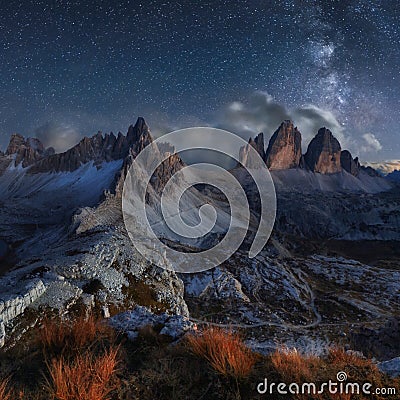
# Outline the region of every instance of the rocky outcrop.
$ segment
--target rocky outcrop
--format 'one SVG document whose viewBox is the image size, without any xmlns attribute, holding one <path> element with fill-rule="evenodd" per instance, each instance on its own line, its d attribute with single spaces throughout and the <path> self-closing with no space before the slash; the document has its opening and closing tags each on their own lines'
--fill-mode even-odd
<svg viewBox="0 0 400 400">
<path fill-rule="evenodd" d="M 132 150 L 133 152 L 137 154 L 153 141 L 149 128 L 144 119 L 145 118 L 139 117 L 136 122 L 135 126 L 130 126 L 126 137 L 128 145 Z"/>
<path fill-rule="evenodd" d="M 19 295 L 10 297 L 6 299 L 0 299 L 0 347 L 4 346 L 5 336 L 5 324 L 12 320 L 19 315 L 23 313 L 25 309 L 40 297 L 46 290 L 46 288 L 41 280 L 37 280 L 30 283 L 26 288 L 26 292 Z"/>
<path fill-rule="evenodd" d="M 250 151 L 250 146 L 254 148 L 260 156 L 263 161 L 265 158 L 264 141 L 264 137 L 263 133 L 259 133 L 254 140 L 250 138 L 246 146 L 240 148 L 239 153 L 239 163 L 248 168 L 257 168 L 259 161 L 255 159 Z"/>
<path fill-rule="evenodd" d="M 389 376 L 393 378 L 400 377 L 400 357 L 396 357 L 394 358 L 377 364 L 380 371 L 385 373 L 389 375 Z"/>
<path fill-rule="evenodd" d="M 397 317 L 391 317 L 386 323 L 386 324 L 378 329 L 370 327 L 361 327 L 358 332 L 354 332 L 351 336 L 353 347 L 357 350 L 361 351 L 365 354 L 374 354 L 377 358 L 385 360 L 396 357 L 400 352 L 400 319 Z"/>
<path fill-rule="evenodd" d="M 265 158 L 264 139 L 264 134 L 261 132 L 256 136 L 254 140 L 252 139 L 249 140 L 249 144 L 253 146 L 263 159 Z"/>
<path fill-rule="evenodd" d="M 157 193 L 161 194 L 166 184 L 175 173 L 181 169 L 184 164 L 180 158 L 178 154 L 171 154 L 165 161 L 161 163 L 152 176 L 151 183 L 153 187 Z"/>
<path fill-rule="evenodd" d="M 127 150 L 127 154 L 123 162 L 122 168 L 116 176 L 113 184 L 111 190 L 116 195 L 117 199 L 122 197 L 123 187 L 126 176 L 136 156 L 147 146 L 153 142 L 153 140 L 150 131 L 143 118 L 139 118 L 135 126 L 128 129 L 128 133 L 126 137 L 128 145 Z M 158 145 L 154 148 L 153 155 L 156 160 L 161 160 L 163 155 L 170 155 L 159 166 L 155 171 L 151 180 L 151 184 L 157 193 L 161 193 L 165 185 L 168 181 L 177 171 L 181 169 L 184 164 L 179 155 L 175 153 L 175 149 L 168 143 L 158 143 Z"/>
<path fill-rule="evenodd" d="M 266 163 L 268 167 L 273 170 L 299 168 L 302 156 L 301 141 L 301 134 L 291 121 L 285 120 L 271 137 L 266 153 Z"/>
<path fill-rule="evenodd" d="M 29 166 L 40 160 L 53 154 L 54 154 L 54 149 L 52 148 L 45 149 L 43 145 L 38 138 L 29 138 L 25 139 L 22 135 L 17 134 L 13 134 L 11 138 L 5 154 L 7 156 L 14 155 L 15 159 L 14 158 L 15 165 L 19 165 L 22 161 L 22 166 L 25 167 Z"/>
<path fill-rule="evenodd" d="M 320 129 L 315 137 L 311 140 L 304 158 L 307 165 L 311 171 L 323 174 L 331 174 L 341 172 L 341 146 L 337 139 L 335 138 L 330 130 L 324 127 Z"/>
<path fill-rule="evenodd" d="M 6 156 L 4 153 L 0 152 L 0 176 L 1 176 L 10 164 L 12 161 L 10 157 L 11 156 Z"/>
<path fill-rule="evenodd" d="M 354 176 L 358 176 L 360 171 L 360 164 L 358 158 L 353 159 L 351 153 L 347 150 L 342 150 L 340 159 L 342 168 Z"/>
<path fill-rule="evenodd" d="M 196 325 L 190 321 L 187 315 L 170 315 L 166 313 L 158 314 L 154 314 L 149 308 L 142 306 L 136 306 L 133 310 L 118 314 L 110 319 L 109 324 L 119 331 L 125 333 L 130 340 L 135 340 L 139 335 L 140 330 L 146 327 L 158 327 L 159 334 L 168 336 L 175 340 L 180 338 L 186 333 L 196 329 Z"/>
</svg>

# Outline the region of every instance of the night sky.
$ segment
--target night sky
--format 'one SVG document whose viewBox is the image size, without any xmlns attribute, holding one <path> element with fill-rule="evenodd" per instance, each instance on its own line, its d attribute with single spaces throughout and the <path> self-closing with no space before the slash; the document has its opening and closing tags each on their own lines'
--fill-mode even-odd
<svg viewBox="0 0 400 400">
<path fill-rule="evenodd" d="M 77 142 L 81 136 L 95 134 L 98 130 L 126 133 L 128 125 L 140 115 L 145 118 L 156 135 L 181 127 L 201 125 L 209 125 L 229 129 L 247 138 L 262 130 L 269 137 L 283 118 L 292 118 L 302 132 L 306 143 L 321 125 L 329 126 L 345 147 L 365 160 L 374 161 L 400 158 L 399 112 L 400 106 L 400 1 L 389 1 L 145 1 L 12 1 L 2 2 L 0 14 L 0 148 L 4 150 L 10 134 L 16 132 L 29 136 L 37 136 L 60 151 Z"/>
</svg>

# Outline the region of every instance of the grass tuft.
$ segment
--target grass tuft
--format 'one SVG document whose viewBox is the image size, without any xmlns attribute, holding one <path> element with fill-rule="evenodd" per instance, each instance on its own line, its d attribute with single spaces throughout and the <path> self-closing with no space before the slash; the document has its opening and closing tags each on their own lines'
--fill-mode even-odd
<svg viewBox="0 0 400 400">
<path fill-rule="evenodd" d="M 46 319 L 43 323 L 40 332 L 40 341 L 45 352 L 54 355 L 69 353 L 73 354 L 78 351 L 87 349 L 95 343 L 108 337 L 113 341 L 113 330 L 92 315 L 87 316 L 80 316 L 73 321 L 63 321 L 51 319 Z"/>
<path fill-rule="evenodd" d="M 244 344 L 240 336 L 236 333 L 223 330 L 223 329 L 213 327 L 206 329 L 199 333 L 187 335 L 187 342 L 191 351 L 198 356 L 206 359 L 214 370 L 226 377 L 232 377 L 236 379 L 241 379 L 247 377 L 251 372 L 257 360 L 257 356 Z"/>
<path fill-rule="evenodd" d="M 303 355 L 295 349 L 291 349 L 283 347 L 276 350 L 271 356 L 271 361 L 274 368 L 279 374 L 284 381 L 293 382 L 308 381 L 314 378 L 316 373 L 322 369 L 322 361 L 319 357 L 312 355 Z"/>
<path fill-rule="evenodd" d="M 9 379 L 5 379 L 1 381 L 0 382 L 0 400 L 12 400 L 11 393 L 8 388 Z"/>
<path fill-rule="evenodd" d="M 100 356 L 94 356 L 88 353 L 76 356 L 74 360 L 68 360 L 63 357 L 57 359 L 53 359 L 49 367 L 50 380 L 48 384 L 49 394 L 59 400 L 106 400 L 108 395 L 116 387 L 112 383 L 112 379 L 116 371 L 118 349 L 110 349 Z"/>
</svg>

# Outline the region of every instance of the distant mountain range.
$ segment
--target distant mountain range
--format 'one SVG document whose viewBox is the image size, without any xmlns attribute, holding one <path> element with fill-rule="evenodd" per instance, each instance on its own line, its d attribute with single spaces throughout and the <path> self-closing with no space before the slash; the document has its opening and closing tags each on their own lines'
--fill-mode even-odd
<svg viewBox="0 0 400 400">
<path fill-rule="evenodd" d="M 395 170 L 393 171 L 387 175 L 387 177 L 388 179 L 393 181 L 396 182 L 400 182 L 400 170 Z"/>
<path fill-rule="evenodd" d="M 139 117 L 135 125 L 130 126 L 125 136 L 120 131 L 116 137 L 112 132 L 104 135 L 100 132 L 89 138 L 85 137 L 76 145 L 65 152 L 56 154 L 51 147 L 46 149 L 37 138 L 25 138 L 17 133 L 12 135 L 8 146 L 4 154 L 0 152 L 0 175 L 8 166 L 26 168 L 29 174 L 51 172 L 71 172 L 90 162 L 97 166 L 107 162 L 125 159 L 129 155 L 135 157 L 144 147 L 152 141 L 149 129 L 144 119 Z M 340 174 L 344 171 L 355 177 L 368 175 L 372 177 L 380 177 L 379 173 L 370 166 L 362 166 L 357 157 L 353 158 L 349 151 L 341 149 L 341 145 L 329 129 L 322 127 L 311 141 L 305 153 L 302 152 L 302 139 L 300 131 L 294 125 L 292 121 L 286 120 L 279 127 L 272 136 L 265 151 L 264 134 L 260 133 L 254 140 L 250 139 L 248 143 L 256 149 L 271 171 L 297 169 L 324 175 Z M 251 166 L 251 162 L 248 158 L 248 152 L 245 148 L 240 150 L 240 158 L 242 165 Z"/>
</svg>

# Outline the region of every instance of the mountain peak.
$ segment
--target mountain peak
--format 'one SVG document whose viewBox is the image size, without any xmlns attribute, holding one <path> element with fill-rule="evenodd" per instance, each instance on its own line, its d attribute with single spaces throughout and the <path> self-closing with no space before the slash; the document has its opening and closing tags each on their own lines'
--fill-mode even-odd
<svg viewBox="0 0 400 400">
<path fill-rule="evenodd" d="M 285 169 L 296 168 L 300 166 L 302 154 L 301 143 L 301 132 L 294 126 L 293 122 L 285 119 L 271 137 L 266 153 L 266 162 L 269 169 Z"/>
<path fill-rule="evenodd" d="M 151 135 L 150 130 L 143 117 L 138 117 L 138 118 L 134 126 L 130 125 L 128 129 L 128 132 L 126 137 L 130 146 L 135 153 L 137 154 L 145 147 L 153 141 L 153 139 Z"/>
<path fill-rule="evenodd" d="M 360 164 L 357 156 L 354 160 L 351 154 L 348 150 L 344 150 L 342 151 L 341 152 L 341 158 L 340 156 L 341 164 L 342 168 L 354 176 L 358 176 L 360 171 Z"/>
<path fill-rule="evenodd" d="M 317 135 L 311 140 L 304 158 L 306 163 L 311 170 L 311 171 L 326 174 L 336 173 L 341 171 L 341 147 L 339 141 L 335 138 L 330 130 L 325 127 L 319 129 Z"/>
<path fill-rule="evenodd" d="M 14 155 L 15 157 L 14 162 L 16 166 L 22 162 L 22 166 L 25 167 L 29 166 L 33 164 L 37 161 L 54 153 L 54 148 L 49 148 L 46 150 L 44 146 L 39 139 L 35 138 L 29 138 L 25 139 L 21 134 L 15 133 L 11 135 L 9 144 L 5 153 L 6 156 Z"/>
</svg>

